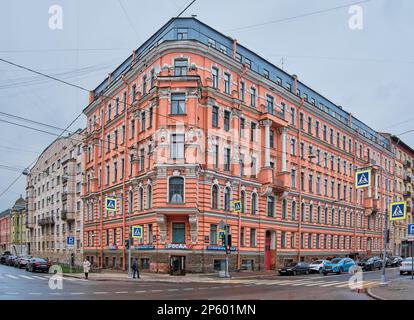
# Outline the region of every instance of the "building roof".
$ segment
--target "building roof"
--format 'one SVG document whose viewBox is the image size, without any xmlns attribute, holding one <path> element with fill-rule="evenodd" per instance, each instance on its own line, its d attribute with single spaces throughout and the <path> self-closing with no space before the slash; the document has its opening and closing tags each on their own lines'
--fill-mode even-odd
<svg viewBox="0 0 414 320">
<path fill-rule="evenodd" d="M 11 213 L 11 209 L 7 209 L 1 212 L 0 213 L 0 218 L 1 218 L 5 217 L 9 215 L 10 217 Z"/>
<path fill-rule="evenodd" d="M 16 201 L 13 207 L 12 206 L 12 210 L 21 210 L 26 208 L 26 200 L 22 198 L 22 195 L 20 195 L 20 196 Z"/>
<path fill-rule="evenodd" d="M 232 58 L 236 55 L 236 59 L 239 63 L 249 65 L 251 70 L 263 76 L 265 70 L 269 75 L 268 79 L 280 87 L 293 93 L 293 86 L 296 76 L 291 75 L 237 42 L 236 49 L 234 53 L 234 39 L 221 33 L 195 18 L 181 17 L 183 18 L 172 18 L 137 49 L 134 51 L 135 61 L 133 60 L 132 54 L 112 72 L 93 92 L 94 98 L 98 97 L 123 74 L 132 68 L 134 62 L 139 60 L 154 48 L 165 41 L 190 40 L 197 41 L 208 46 L 213 46 L 218 50 Z M 390 151 L 391 144 L 389 139 L 377 132 L 345 110 L 340 106 L 335 104 L 325 97 L 298 80 L 298 89 L 302 98 L 306 95 L 308 101 L 316 107 L 344 124 L 344 125 L 349 126 L 359 134 Z M 187 35 L 182 36 L 183 32 Z"/>
</svg>

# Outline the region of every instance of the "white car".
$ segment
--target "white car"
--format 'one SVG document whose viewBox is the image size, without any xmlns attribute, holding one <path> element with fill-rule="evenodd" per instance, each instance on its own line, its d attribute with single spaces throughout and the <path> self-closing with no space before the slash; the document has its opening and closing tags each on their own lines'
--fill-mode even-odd
<svg viewBox="0 0 414 320">
<path fill-rule="evenodd" d="M 325 263 L 330 262 L 326 260 L 317 260 L 315 261 L 314 261 L 309 265 L 310 269 L 310 273 L 322 273 L 323 267 Z"/>
<path fill-rule="evenodd" d="M 403 275 L 405 273 L 411 274 L 412 272 L 412 264 L 413 258 L 411 257 L 409 258 L 405 258 L 402 262 L 400 268 L 400 275 Z"/>
</svg>

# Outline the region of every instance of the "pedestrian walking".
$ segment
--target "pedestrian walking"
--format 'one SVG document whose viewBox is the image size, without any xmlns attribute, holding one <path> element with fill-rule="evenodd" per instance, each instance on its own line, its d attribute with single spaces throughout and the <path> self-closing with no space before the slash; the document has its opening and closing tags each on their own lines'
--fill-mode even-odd
<svg viewBox="0 0 414 320">
<path fill-rule="evenodd" d="M 133 277 L 135 280 L 135 276 L 136 274 L 138 279 L 140 278 L 138 264 L 137 258 L 135 258 L 135 259 L 132 266 L 133 273 Z"/>
<path fill-rule="evenodd" d="M 83 268 L 85 276 L 85 279 L 88 279 L 88 273 L 90 272 L 90 268 L 91 264 L 86 258 L 83 263 Z"/>
</svg>

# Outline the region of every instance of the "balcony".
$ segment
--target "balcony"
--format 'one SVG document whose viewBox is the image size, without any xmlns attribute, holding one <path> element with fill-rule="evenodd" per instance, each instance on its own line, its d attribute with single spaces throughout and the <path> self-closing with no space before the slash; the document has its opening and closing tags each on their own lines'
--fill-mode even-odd
<svg viewBox="0 0 414 320">
<path fill-rule="evenodd" d="M 405 160 L 404 163 L 404 167 L 409 168 L 411 168 L 412 164 L 411 161 L 407 160 Z"/>
<path fill-rule="evenodd" d="M 378 212 L 379 206 L 379 199 L 370 198 L 366 198 L 364 201 L 364 206 L 367 215 Z"/>
<path fill-rule="evenodd" d="M 38 224 L 41 226 L 50 225 L 54 225 L 55 223 L 54 218 L 52 217 L 45 217 L 47 218 L 42 218 L 38 220 Z"/>
<path fill-rule="evenodd" d="M 284 192 L 289 191 L 291 186 L 290 173 L 286 172 L 280 172 L 275 174 L 271 168 L 261 168 L 259 175 L 259 179 L 265 188 L 272 189 L 274 193 L 279 194 Z"/>
<path fill-rule="evenodd" d="M 70 212 L 66 210 L 63 210 L 61 213 L 61 218 L 62 220 L 71 221 L 75 220 L 75 214 L 74 212 Z"/>
</svg>

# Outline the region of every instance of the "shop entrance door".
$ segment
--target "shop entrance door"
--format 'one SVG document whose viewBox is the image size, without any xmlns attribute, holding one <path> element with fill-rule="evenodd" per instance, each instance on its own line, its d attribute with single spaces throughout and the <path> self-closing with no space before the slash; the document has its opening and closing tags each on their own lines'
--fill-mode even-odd
<svg viewBox="0 0 414 320">
<path fill-rule="evenodd" d="M 185 275 L 185 256 L 171 256 L 170 259 L 170 275 Z"/>
</svg>

